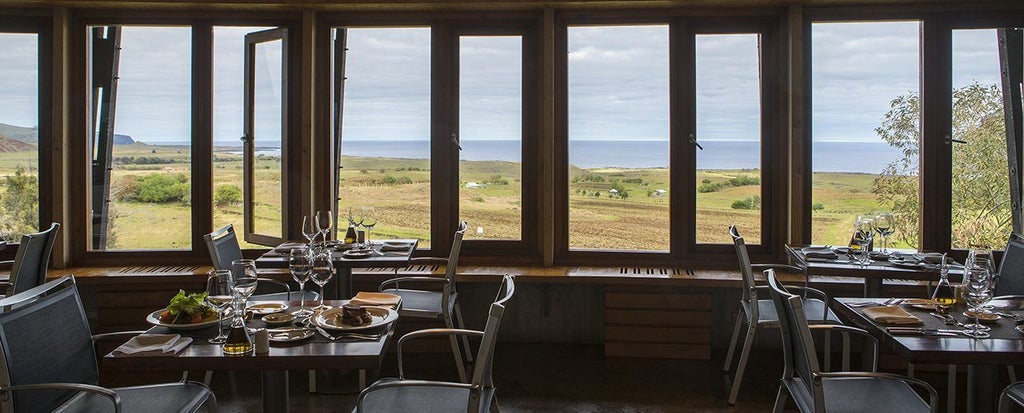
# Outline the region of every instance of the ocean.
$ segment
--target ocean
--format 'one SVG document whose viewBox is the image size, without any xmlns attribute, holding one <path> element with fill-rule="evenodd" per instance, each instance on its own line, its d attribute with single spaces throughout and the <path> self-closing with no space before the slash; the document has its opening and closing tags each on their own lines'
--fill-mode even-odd
<svg viewBox="0 0 1024 413">
<path fill-rule="evenodd" d="M 583 168 L 617 167 L 628 168 L 655 168 L 668 166 L 668 141 L 581 141 L 569 141 L 569 164 Z M 900 158 L 902 154 L 884 142 L 818 142 L 813 145 L 812 164 L 814 172 L 856 172 L 877 174 L 890 163 Z M 758 141 L 702 141 L 703 150 L 697 151 L 697 169 L 751 169 L 760 167 L 760 150 Z M 429 154 L 429 144 L 425 141 L 353 141 L 345 141 L 342 146 L 344 155 L 349 156 L 425 159 Z M 463 141 L 460 159 L 474 161 L 521 161 L 521 151 L 519 141 Z M 269 144 L 263 145 L 257 140 L 258 153 L 272 155 L 280 151 Z"/>
</svg>

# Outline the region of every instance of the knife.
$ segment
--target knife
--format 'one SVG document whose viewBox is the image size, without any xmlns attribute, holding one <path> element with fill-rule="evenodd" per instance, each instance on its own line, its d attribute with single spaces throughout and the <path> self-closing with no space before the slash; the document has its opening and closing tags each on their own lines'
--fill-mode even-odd
<svg viewBox="0 0 1024 413">
<path fill-rule="evenodd" d="M 894 327 L 890 327 L 885 330 L 893 335 L 921 335 L 944 336 L 956 336 L 963 332 L 959 330 L 945 329 L 917 328 Z"/>
</svg>

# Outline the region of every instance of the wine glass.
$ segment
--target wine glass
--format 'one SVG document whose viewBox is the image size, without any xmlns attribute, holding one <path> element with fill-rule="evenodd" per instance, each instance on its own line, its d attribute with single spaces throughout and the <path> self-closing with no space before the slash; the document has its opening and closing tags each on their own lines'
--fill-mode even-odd
<svg viewBox="0 0 1024 413">
<path fill-rule="evenodd" d="M 323 305 L 324 295 L 324 286 L 334 274 L 333 264 L 330 250 L 326 248 L 318 248 L 312 253 L 311 264 L 311 278 L 314 283 L 320 287 L 320 303 L 314 310 L 322 311 L 330 307 Z"/>
<path fill-rule="evenodd" d="M 362 214 L 363 212 L 362 208 L 349 207 L 348 214 L 348 220 L 351 226 L 355 227 L 358 230 L 359 227 L 363 225 L 364 218 Z"/>
<path fill-rule="evenodd" d="M 881 212 L 874 217 L 875 229 L 878 234 L 882 237 L 882 253 L 886 254 L 888 253 L 887 246 L 887 238 L 894 233 L 894 227 L 893 216 L 891 212 Z"/>
<path fill-rule="evenodd" d="M 303 316 L 311 314 L 311 310 L 305 308 L 304 284 L 309 280 L 311 271 L 311 262 L 309 250 L 305 248 L 294 248 L 290 250 L 289 265 L 289 269 L 293 279 L 299 284 L 300 304 L 300 309 L 294 313 L 297 316 Z"/>
<path fill-rule="evenodd" d="M 309 245 L 312 246 L 316 237 L 318 233 L 314 223 L 312 219 L 308 216 L 303 216 L 302 227 L 301 229 L 304 236 L 308 241 Z"/>
<path fill-rule="evenodd" d="M 989 287 L 989 274 L 987 270 L 977 266 L 965 268 L 965 280 L 968 284 L 967 289 L 964 294 L 965 300 L 970 307 L 970 312 L 972 312 L 974 317 L 974 323 L 965 325 L 964 328 L 964 334 L 977 339 L 989 337 L 989 327 L 981 325 L 979 321 L 979 315 L 983 310 L 982 306 L 992 299 L 992 291 Z"/>
<path fill-rule="evenodd" d="M 216 270 L 211 272 L 208 278 L 206 291 L 207 295 L 205 299 L 207 304 L 211 306 L 217 312 L 218 320 L 218 335 L 208 340 L 213 344 L 222 344 L 226 342 L 227 336 L 224 332 L 223 325 L 223 317 L 228 306 L 231 302 L 233 298 L 233 282 L 230 270 Z"/>
<path fill-rule="evenodd" d="M 366 234 L 365 239 L 368 246 L 374 244 L 370 240 L 370 232 L 377 223 L 377 217 L 375 207 L 367 206 L 362 207 L 363 227 L 366 228 Z"/>
<path fill-rule="evenodd" d="M 859 262 L 861 266 L 866 266 L 870 264 L 870 256 L 868 250 L 868 248 L 872 241 L 874 232 L 873 217 L 863 215 L 861 216 L 857 216 L 855 223 L 855 229 L 854 240 L 859 247 L 861 254 Z"/>
<path fill-rule="evenodd" d="M 321 235 L 325 244 L 333 224 L 333 216 L 330 210 L 325 211 L 317 211 L 315 216 L 316 226 L 318 231 Z"/>
<path fill-rule="evenodd" d="M 239 316 L 243 316 L 244 310 L 248 299 L 256 290 L 258 281 L 255 260 L 249 259 L 237 259 L 232 262 L 232 275 L 234 284 L 233 288 L 239 302 L 236 307 Z"/>
</svg>

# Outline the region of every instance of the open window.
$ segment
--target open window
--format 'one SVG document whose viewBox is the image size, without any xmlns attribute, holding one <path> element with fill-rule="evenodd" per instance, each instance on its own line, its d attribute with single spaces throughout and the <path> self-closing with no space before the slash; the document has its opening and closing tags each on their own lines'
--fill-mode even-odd
<svg viewBox="0 0 1024 413">
<path fill-rule="evenodd" d="M 287 29 L 277 28 L 250 33 L 245 36 L 245 60 L 243 160 L 243 197 L 245 228 L 244 237 L 247 242 L 264 245 L 275 245 L 283 242 L 286 233 L 284 217 L 288 217 L 287 202 L 283 202 L 287 189 L 283 176 L 288 169 L 287 160 L 287 145 L 288 139 L 287 110 L 288 84 L 287 80 L 288 54 L 288 42 Z"/>
</svg>

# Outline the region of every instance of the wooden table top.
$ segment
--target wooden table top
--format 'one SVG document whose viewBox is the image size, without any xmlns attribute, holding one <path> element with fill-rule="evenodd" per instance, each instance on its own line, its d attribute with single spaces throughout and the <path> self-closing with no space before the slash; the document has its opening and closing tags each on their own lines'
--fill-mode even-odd
<svg viewBox="0 0 1024 413">
<path fill-rule="evenodd" d="M 406 251 L 394 251 L 390 254 L 355 259 L 347 258 L 343 255 L 344 250 L 335 249 L 332 253 L 332 258 L 335 266 L 345 268 L 392 267 L 404 267 L 408 265 L 418 245 L 418 239 L 395 239 L 386 241 L 392 243 L 404 243 L 410 245 Z M 257 260 L 257 267 L 264 268 L 287 268 L 289 256 L 286 251 L 292 246 L 302 246 L 300 242 L 286 242 L 260 256 Z M 374 246 L 379 250 L 380 245 Z"/>
<path fill-rule="evenodd" d="M 130 356 L 107 354 L 102 359 L 104 367 L 120 370 L 247 370 L 251 371 L 270 370 L 349 369 L 374 369 L 379 368 L 394 333 L 395 322 L 369 332 L 386 332 L 378 341 L 330 341 L 318 334 L 304 340 L 289 343 L 271 342 L 270 352 L 266 354 L 253 354 L 242 356 L 224 356 L 220 344 L 210 344 L 207 340 L 218 334 L 216 325 L 197 330 L 185 331 L 172 331 L 166 327 L 156 326 L 146 331 L 153 334 L 179 334 L 193 338 L 193 342 L 178 354 L 165 356 Z M 345 304 L 349 300 L 325 300 L 326 305 L 337 306 Z M 258 328 L 266 326 L 262 321 L 250 320 L 248 326 Z M 300 302 L 291 302 L 292 311 Z"/>
<path fill-rule="evenodd" d="M 849 304 L 867 301 L 884 302 L 882 298 L 871 299 L 861 298 L 836 298 L 833 309 L 841 319 L 870 333 L 879 340 L 880 347 L 887 348 L 904 357 L 908 362 L 915 363 L 944 364 L 1006 364 L 1019 363 L 1024 352 L 1024 335 L 1014 329 L 1015 321 L 1005 318 L 989 325 L 992 329 L 990 339 L 975 339 L 964 336 L 936 336 L 892 335 L 885 330 L 886 326 L 874 322 L 863 314 L 864 307 L 854 307 Z M 923 328 L 952 329 L 957 327 L 947 325 L 939 318 L 929 315 L 929 311 L 904 305 L 903 308 L 924 322 Z M 965 321 L 963 304 L 957 304 L 950 309 L 950 314 L 955 315 L 958 320 Z M 999 310 L 1024 315 L 1024 308 Z"/>
<path fill-rule="evenodd" d="M 855 277 L 870 279 L 876 279 L 881 278 L 930 281 L 937 281 L 939 277 L 938 267 L 913 266 L 897 266 L 887 261 L 872 260 L 870 264 L 862 267 L 859 263 L 849 260 L 846 256 L 841 256 L 837 259 L 808 259 L 803 253 L 800 247 L 793 247 L 786 245 L 786 253 L 794 261 L 795 265 L 806 268 L 808 274 Z M 950 280 L 959 281 L 963 270 L 955 268 L 950 271 Z"/>
</svg>

